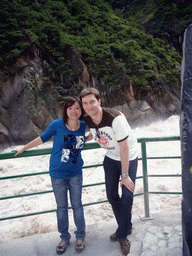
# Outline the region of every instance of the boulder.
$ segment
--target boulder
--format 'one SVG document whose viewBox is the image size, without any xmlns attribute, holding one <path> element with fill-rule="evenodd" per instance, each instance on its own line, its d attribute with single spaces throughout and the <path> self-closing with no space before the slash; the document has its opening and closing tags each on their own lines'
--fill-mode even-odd
<svg viewBox="0 0 192 256">
<path fill-rule="evenodd" d="M 156 119 L 157 115 L 156 114 L 149 104 L 145 101 L 131 101 L 129 104 L 129 106 L 127 103 L 123 105 L 119 105 L 114 107 L 116 109 L 120 111 L 124 114 L 128 121 L 131 127 L 133 128 L 137 126 L 145 125 L 149 124 L 152 120 Z"/>
<path fill-rule="evenodd" d="M 10 139 L 9 141 L 10 134 L 7 128 L 1 123 L 0 124 L 0 145 L 1 145 L 0 147 L 1 149 L 2 145 L 8 144 L 9 146 Z"/>
</svg>

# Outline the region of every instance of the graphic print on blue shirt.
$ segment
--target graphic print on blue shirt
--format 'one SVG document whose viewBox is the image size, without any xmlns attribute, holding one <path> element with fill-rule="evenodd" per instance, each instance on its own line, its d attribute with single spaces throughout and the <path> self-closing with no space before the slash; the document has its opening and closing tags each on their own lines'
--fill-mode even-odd
<svg viewBox="0 0 192 256">
<path fill-rule="evenodd" d="M 83 147 L 84 143 L 84 137 L 82 136 L 77 136 L 77 137 L 71 134 L 68 134 L 64 135 L 64 144 L 62 152 L 61 161 L 62 162 L 68 162 L 70 157 L 72 158 L 72 163 L 75 164 L 80 153 L 80 149 Z"/>
</svg>

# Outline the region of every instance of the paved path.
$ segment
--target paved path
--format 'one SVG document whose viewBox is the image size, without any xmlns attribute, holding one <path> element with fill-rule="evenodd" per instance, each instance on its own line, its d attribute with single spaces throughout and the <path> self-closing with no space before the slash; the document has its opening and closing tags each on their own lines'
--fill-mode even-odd
<svg viewBox="0 0 192 256">
<path fill-rule="evenodd" d="M 167 212 L 165 213 L 159 213 L 153 214 L 154 219 L 152 220 L 143 221 L 137 216 L 133 216 L 133 233 L 128 238 L 131 242 L 131 248 L 129 256 L 182 256 L 182 239 L 181 218 L 181 214 L 176 212 Z M 0 256 L 53 256 L 57 255 L 55 251 L 56 246 L 59 242 L 59 232 L 52 232 L 50 233 L 42 234 L 16 239 L 0 242 Z M 79 255 L 83 256 L 122 256 L 119 243 L 110 241 L 109 236 L 115 231 L 116 225 L 115 220 L 110 220 L 112 221 L 101 222 L 97 224 L 88 226 L 87 225 L 86 250 Z M 75 237 L 72 235 L 71 243 L 63 255 L 68 256 L 77 255 L 74 248 L 75 244 Z"/>
</svg>

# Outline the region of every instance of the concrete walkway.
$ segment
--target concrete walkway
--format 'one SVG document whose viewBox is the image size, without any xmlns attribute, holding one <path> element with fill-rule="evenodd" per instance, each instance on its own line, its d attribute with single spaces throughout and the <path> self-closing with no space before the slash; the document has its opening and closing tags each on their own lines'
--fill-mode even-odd
<svg viewBox="0 0 192 256">
<path fill-rule="evenodd" d="M 181 213 L 173 212 L 158 213 L 153 214 L 153 220 L 142 221 L 138 216 L 133 216 L 133 233 L 128 238 L 131 242 L 131 248 L 129 256 L 182 256 L 182 238 L 181 217 Z M 42 234 L 6 241 L 0 243 L 0 256 L 52 256 L 57 255 L 55 249 L 60 241 L 58 232 L 52 232 L 50 233 Z M 80 254 L 82 256 L 122 256 L 119 243 L 110 241 L 109 236 L 116 230 L 116 223 L 114 219 L 110 221 L 103 222 L 93 225 L 87 226 L 86 246 L 85 251 Z M 70 231 L 72 235 L 71 242 L 65 253 L 63 255 L 67 256 L 78 255 L 75 251 L 75 236 L 73 235 L 73 231 Z"/>
</svg>

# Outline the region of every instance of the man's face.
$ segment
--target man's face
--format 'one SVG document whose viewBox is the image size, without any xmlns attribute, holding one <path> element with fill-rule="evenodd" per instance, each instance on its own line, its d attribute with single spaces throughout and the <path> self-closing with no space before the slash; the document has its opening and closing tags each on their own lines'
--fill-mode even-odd
<svg viewBox="0 0 192 256">
<path fill-rule="evenodd" d="M 90 95 L 85 96 L 82 98 L 82 102 L 83 108 L 87 114 L 91 117 L 94 117 L 98 112 L 100 108 L 101 103 L 101 99 L 97 100 L 94 94 L 90 94 Z"/>
</svg>

